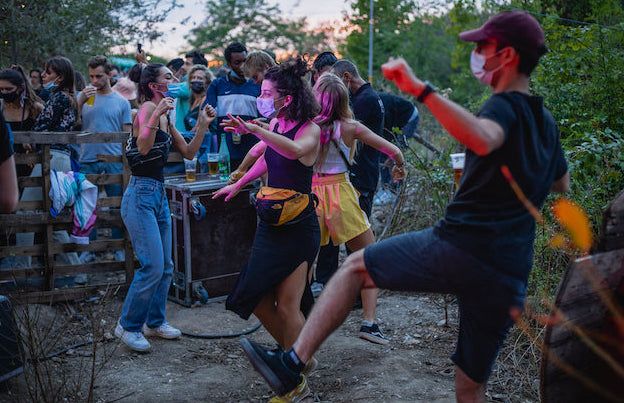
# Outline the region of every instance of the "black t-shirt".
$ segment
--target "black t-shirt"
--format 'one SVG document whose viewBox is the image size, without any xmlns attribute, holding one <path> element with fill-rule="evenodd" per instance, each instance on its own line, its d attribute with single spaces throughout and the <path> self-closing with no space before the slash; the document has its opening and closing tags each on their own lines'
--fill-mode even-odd
<svg viewBox="0 0 624 403">
<path fill-rule="evenodd" d="M 377 93 L 368 82 L 359 88 L 351 97 L 352 107 L 355 119 L 359 121 L 375 133 L 381 136 L 383 132 L 384 122 L 384 107 Z M 361 192 L 375 192 L 378 181 L 378 169 L 379 151 L 372 147 L 358 142 L 358 147 L 357 152 L 354 158 L 354 163 L 350 172 L 350 179 L 355 188 Z"/>
<path fill-rule="evenodd" d="M 482 107 L 478 116 L 492 120 L 501 125 L 505 133 L 505 140 L 500 148 L 485 156 L 478 156 L 470 150 L 466 151 L 465 168 L 458 191 L 453 200 L 447 207 L 445 217 L 436 225 L 437 233 L 456 246 L 467 251 L 501 271 L 523 281 L 527 280 L 532 265 L 535 230 L 535 220 L 519 200 L 499 169 L 505 164 L 528 199 L 538 208 L 542 206 L 553 182 L 567 173 L 567 163 L 560 143 L 558 130 L 551 114 L 543 105 L 543 99 L 516 92 L 495 94 Z"/>
<path fill-rule="evenodd" d="M 415 106 L 409 101 L 399 96 L 390 93 L 382 92 L 377 92 L 384 106 L 384 127 L 391 131 L 395 127 L 401 129 L 407 124 L 414 112 Z M 394 138 L 387 133 L 384 132 L 384 137 L 390 141 L 394 141 Z"/>
<path fill-rule="evenodd" d="M 14 154 L 12 137 L 10 129 L 4 119 L 0 112 L 0 164 L 4 163 L 8 159 Z"/>
</svg>

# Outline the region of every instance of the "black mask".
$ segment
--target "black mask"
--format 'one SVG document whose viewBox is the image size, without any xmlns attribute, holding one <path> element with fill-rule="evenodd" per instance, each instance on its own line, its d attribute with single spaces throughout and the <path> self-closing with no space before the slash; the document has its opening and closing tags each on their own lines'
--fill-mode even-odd
<svg viewBox="0 0 624 403">
<path fill-rule="evenodd" d="M 191 84 L 191 90 L 195 93 L 201 93 L 205 91 L 205 83 L 202 81 L 193 81 L 189 84 Z"/>
<path fill-rule="evenodd" d="M 0 93 L 0 98 L 4 99 L 5 101 L 9 103 L 13 103 L 18 97 L 19 95 L 17 91 L 13 91 L 15 92 L 5 93 Z"/>
</svg>

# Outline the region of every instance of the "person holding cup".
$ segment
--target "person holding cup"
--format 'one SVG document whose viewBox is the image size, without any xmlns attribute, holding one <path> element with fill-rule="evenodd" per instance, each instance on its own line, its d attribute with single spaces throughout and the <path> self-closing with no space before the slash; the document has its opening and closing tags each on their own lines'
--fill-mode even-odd
<svg viewBox="0 0 624 403">
<path fill-rule="evenodd" d="M 192 159 L 198 151 L 209 125 L 217 115 L 211 105 L 206 105 L 200 112 L 197 132 L 188 145 L 169 118 L 168 112 L 174 109 L 174 99 L 169 96 L 169 89 L 177 80 L 169 69 L 161 64 L 141 65 L 141 74 L 133 74 L 132 78 L 138 81 L 138 96 L 142 103 L 132 127 L 132 133 L 127 142 L 126 153 L 132 173 L 132 177 L 123 197 L 121 208 L 122 219 L 130 235 L 133 247 L 141 265 L 135 274 L 124 303 L 121 315 L 114 334 L 133 350 L 143 352 L 149 350 L 150 345 L 143 335 L 172 339 L 178 338 L 181 334 L 179 330 L 168 324 L 165 318 L 165 308 L 173 271 L 171 219 L 168 202 L 165 192 L 163 168 L 171 145 L 185 158 Z"/>
</svg>

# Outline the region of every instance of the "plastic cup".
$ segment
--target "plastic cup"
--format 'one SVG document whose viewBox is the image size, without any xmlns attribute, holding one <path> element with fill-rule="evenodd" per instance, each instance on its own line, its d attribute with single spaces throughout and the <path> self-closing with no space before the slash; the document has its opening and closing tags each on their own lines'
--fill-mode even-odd
<svg viewBox="0 0 624 403">
<path fill-rule="evenodd" d="M 197 163 L 197 159 L 196 157 L 192 159 L 184 159 L 186 178 L 187 182 L 192 182 L 196 180 Z"/>
<path fill-rule="evenodd" d="M 93 95 L 87 99 L 86 104 L 92 106 L 94 105 L 95 95 Z M 89 86 L 86 88 L 94 88 L 93 86 Z"/>
<path fill-rule="evenodd" d="M 454 154 L 450 154 L 451 161 L 454 172 L 454 179 L 456 188 L 459 188 L 459 184 L 463 171 L 465 160 L 465 153 L 456 153 Z"/>
<path fill-rule="evenodd" d="M 208 153 L 207 155 L 208 169 L 208 173 L 212 176 L 217 176 L 219 173 L 219 154 L 217 153 Z"/>
</svg>

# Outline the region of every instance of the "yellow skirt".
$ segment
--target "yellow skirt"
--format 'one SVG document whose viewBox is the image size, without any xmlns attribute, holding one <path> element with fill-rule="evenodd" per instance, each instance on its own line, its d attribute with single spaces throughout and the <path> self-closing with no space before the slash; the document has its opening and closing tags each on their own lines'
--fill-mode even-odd
<svg viewBox="0 0 624 403">
<path fill-rule="evenodd" d="M 371 227 L 366 215 L 361 209 L 358 202 L 359 194 L 348 179 L 348 172 L 338 174 L 318 177 L 314 175 L 312 183 L 312 191 L 318 196 L 319 203 L 316 209 L 321 231 L 321 246 L 329 243 L 330 237 L 335 245 L 340 245 L 358 236 Z"/>
</svg>

